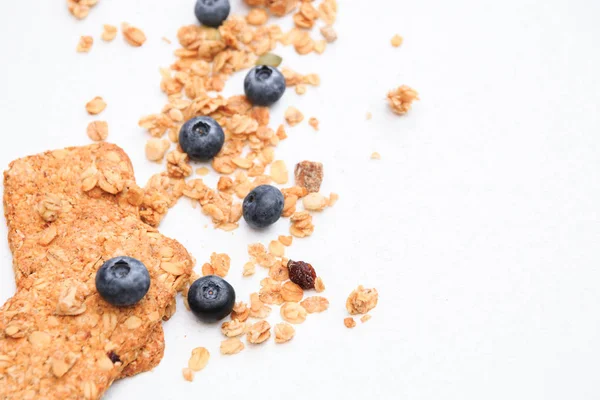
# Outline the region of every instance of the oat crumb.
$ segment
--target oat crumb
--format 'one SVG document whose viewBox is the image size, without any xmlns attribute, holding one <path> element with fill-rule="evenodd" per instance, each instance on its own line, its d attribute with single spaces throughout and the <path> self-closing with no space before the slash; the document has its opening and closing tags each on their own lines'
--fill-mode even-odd
<svg viewBox="0 0 600 400">
<path fill-rule="evenodd" d="M 393 36 L 391 40 L 391 45 L 394 47 L 399 47 L 401 46 L 403 42 L 403 38 L 399 35 L 397 34 Z"/>
<path fill-rule="evenodd" d="M 407 113 L 411 108 L 413 101 L 419 100 L 418 93 L 413 89 L 405 85 L 403 85 L 394 90 L 390 91 L 388 94 L 388 99 L 389 105 L 394 113 L 399 115 L 403 115 Z"/>
<path fill-rule="evenodd" d="M 360 284 L 349 296 L 346 303 L 346 307 L 348 312 L 352 315 L 361 314 L 365 314 L 374 308 L 375 308 L 378 302 L 378 293 L 376 289 L 369 289 L 365 288 Z"/>
<path fill-rule="evenodd" d="M 320 31 L 322 35 L 328 43 L 331 43 L 337 40 L 337 34 L 333 28 L 332 26 L 325 26 L 320 29 Z"/>
<path fill-rule="evenodd" d="M 381 155 L 377 152 L 373 152 L 370 157 L 371 159 L 376 160 L 381 160 Z"/>
<path fill-rule="evenodd" d="M 304 115 L 297 109 L 294 107 L 290 106 L 285 112 L 284 116 L 287 123 L 292 127 L 300 123 L 304 119 Z"/>
<path fill-rule="evenodd" d="M 93 121 L 88 124 L 87 130 L 87 134 L 90 139 L 94 141 L 102 141 L 106 139 L 108 135 L 108 123 L 105 121 Z"/>
<path fill-rule="evenodd" d="M 132 26 L 127 23 L 123 23 L 121 28 L 126 42 L 135 47 L 139 47 L 143 45 L 146 40 L 146 36 L 142 30 L 136 27 Z"/>
<path fill-rule="evenodd" d="M 146 157 L 150 161 L 160 161 L 163 159 L 166 152 L 170 146 L 170 141 L 167 139 L 150 138 L 147 142 L 145 148 Z"/>
<path fill-rule="evenodd" d="M 101 113 L 106 107 L 107 105 L 105 101 L 104 101 L 102 97 L 97 96 L 88 102 L 85 107 L 86 107 L 87 112 L 91 115 L 97 115 Z"/>
<path fill-rule="evenodd" d="M 298 95 L 302 95 L 306 93 L 307 88 L 305 84 L 299 84 L 295 86 L 295 91 Z"/>
<path fill-rule="evenodd" d="M 268 18 L 268 15 L 265 9 L 259 8 L 252 8 L 246 17 L 246 21 L 251 25 L 258 26 L 263 25 L 267 22 Z"/>
<path fill-rule="evenodd" d="M 210 172 L 210 170 L 209 169 L 205 167 L 201 167 L 201 168 L 196 169 L 196 174 L 198 174 L 200 176 L 205 176 L 209 174 Z"/>
<path fill-rule="evenodd" d="M 115 39 L 116 35 L 117 35 L 118 29 L 117 27 L 109 24 L 104 24 L 103 27 L 103 31 L 101 37 L 103 41 L 109 42 Z"/>
<path fill-rule="evenodd" d="M 371 319 L 371 315 L 367 314 L 366 314 L 364 315 L 363 315 L 360 319 L 362 323 L 366 323 L 367 321 Z"/>
<path fill-rule="evenodd" d="M 319 122 L 317 118 L 315 117 L 311 117 L 308 122 L 311 127 L 313 127 L 314 130 L 318 131 L 319 129 Z"/>
<path fill-rule="evenodd" d="M 355 327 L 356 325 L 356 324 L 355 320 L 351 317 L 348 317 L 344 319 L 344 325 L 348 328 L 350 329 Z"/>
<path fill-rule="evenodd" d="M 165 43 L 169 44 L 172 44 L 171 40 L 164 36 L 161 38 Z"/>
<path fill-rule="evenodd" d="M 367 120 L 371 120 L 372 118 L 372 114 L 371 112 L 367 112 L 366 114 L 366 118 Z"/>
<path fill-rule="evenodd" d="M 81 36 L 77 46 L 77 52 L 84 53 L 86 53 L 90 51 L 92 47 L 94 42 L 93 37 L 89 36 Z"/>
<path fill-rule="evenodd" d="M 185 380 L 189 382 L 192 382 L 194 378 L 194 372 L 192 369 L 188 368 L 183 368 L 182 373 Z"/>
</svg>

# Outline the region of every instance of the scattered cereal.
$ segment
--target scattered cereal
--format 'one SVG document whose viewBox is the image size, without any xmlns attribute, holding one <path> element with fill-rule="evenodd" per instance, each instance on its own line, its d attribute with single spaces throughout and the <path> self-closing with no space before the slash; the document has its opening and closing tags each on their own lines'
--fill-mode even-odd
<svg viewBox="0 0 600 400">
<path fill-rule="evenodd" d="M 306 237 L 311 235 L 314 231 L 314 226 L 312 223 L 312 217 L 307 211 L 303 211 L 294 213 L 290 218 L 290 222 L 291 224 L 290 229 L 290 233 L 294 236 L 300 238 Z"/>
<path fill-rule="evenodd" d="M 96 5 L 99 0 L 67 0 L 68 9 L 71 14 L 78 19 L 83 19 L 88 16 L 89 12 L 92 7 Z"/>
<path fill-rule="evenodd" d="M 201 168 L 196 169 L 196 174 L 198 174 L 200 176 L 205 176 L 209 174 L 210 172 L 210 170 L 209 169 L 205 167 L 201 167 Z"/>
<path fill-rule="evenodd" d="M 280 235 L 278 238 L 279 241 L 285 246 L 289 246 L 292 244 L 293 238 L 292 236 L 286 236 Z"/>
<path fill-rule="evenodd" d="M 284 283 L 281 289 L 281 294 L 283 301 L 290 302 L 300 302 L 304 295 L 303 289 L 298 285 L 290 281 Z"/>
<path fill-rule="evenodd" d="M 275 343 L 283 343 L 287 342 L 293 338 L 295 334 L 295 330 L 293 326 L 292 326 L 287 323 L 283 322 L 275 325 L 274 329 L 275 337 Z"/>
<path fill-rule="evenodd" d="M 371 112 L 367 112 L 366 114 L 366 118 L 367 120 L 371 120 L 372 118 L 372 114 Z"/>
<path fill-rule="evenodd" d="M 240 301 L 235 304 L 232 311 L 231 316 L 232 320 L 237 320 L 241 322 L 245 322 L 248 318 L 250 313 L 250 309 L 244 302 Z"/>
<path fill-rule="evenodd" d="M 268 18 L 268 15 L 265 9 L 259 8 L 252 8 L 246 17 L 246 21 L 251 25 L 258 26 L 263 25 L 267 22 Z"/>
<path fill-rule="evenodd" d="M 92 47 L 94 42 L 93 37 L 89 36 L 81 36 L 77 46 L 76 51 L 82 53 L 86 53 L 90 51 Z"/>
<path fill-rule="evenodd" d="M 265 320 L 261 320 L 254 324 L 248 329 L 247 336 L 247 342 L 254 344 L 259 344 L 265 342 L 271 335 L 271 327 L 269 323 Z"/>
<path fill-rule="evenodd" d="M 171 144 L 169 140 L 165 139 L 152 138 L 147 141 L 145 148 L 146 158 L 150 161 L 160 161 L 163 159 L 166 152 L 169 148 Z"/>
<path fill-rule="evenodd" d="M 302 199 L 303 205 L 306 210 L 313 211 L 321 211 L 327 207 L 329 202 L 328 198 L 324 196 L 319 193 L 310 193 Z"/>
<path fill-rule="evenodd" d="M 411 109 L 413 101 L 419 100 L 418 93 L 410 87 L 403 85 L 394 90 L 390 91 L 388 94 L 388 99 L 389 105 L 394 113 L 400 115 L 404 115 Z"/>
<path fill-rule="evenodd" d="M 399 35 L 397 34 L 393 36 L 391 40 L 391 43 L 393 47 L 397 47 L 401 46 L 403 42 L 403 38 Z"/>
<path fill-rule="evenodd" d="M 116 35 L 117 35 L 118 29 L 117 27 L 109 24 L 104 24 L 103 27 L 103 31 L 101 36 L 102 40 L 109 42 L 115 39 Z"/>
<path fill-rule="evenodd" d="M 221 342 L 220 349 L 221 354 L 226 355 L 233 355 L 238 353 L 242 351 L 245 347 L 243 343 L 236 337 L 234 338 L 230 338 L 225 340 Z"/>
<path fill-rule="evenodd" d="M 171 40 L 164 36 L 162 38 L 161 36 L 161 41 L 162 39 L 165 43 L 170 44 L 172 43 Z"/>
<path fill-rule="evenodd" d="M 300 123 L 304 118 L 303 114 L 297 109 L 294 107 L 290 106 L 285 112 L 284 116 L 287 123 L 292 127 Z"/>
<path fill-rule="evenodd" d="M 271 164 L 270 175 L 274 182 L 280 184 L 286 184 L 288 181 L 288 171 L 284 161 L 280 160 L 276 160 Z"/>
<path fill-rule="evenodd" d="M 367 321 L 371 319 L 371 315 L 367 314 L 366 314 L 364 315 L 363 315 L 360 319 L 362 323 L 366 323 Z"/>
<path fill-rule="evenodd" d="M 317 277 L 315 281 L 315 288 L 316 292 L 321 293 L 325 291 L 325 286 L 323 281 L 321 277 Z"/>
<path fill-rule="evenodd" d="M 105 101 L 104 101 L 102 97 L 97 96 L 91 100 L 87 103 L 86 104 L 86 108 L 87 112 L 91 115 L 96 115 L 100 113 L 105 109 L 107 105 Z"/>
<path fill-rule="evenodd" d="M 286 321 L 293 324 L 299 324 L 304 322 L 307 316 L 307 312 L 300 304 L 293 302 L 287 302 L 283 304 L 280 310 L 281 317 Z"/>
<path fill-rule="evenodd" d="M 248 262 L 244 265 L 242 275 L 245 276 L 245 277 L 254 275 L 255 271 L 255 264 L 252 262 Z"/>
<path fill-rule="evenodd" d="M 307 88 L 305 84 L 299 84 L 295 86 L 295 91 L 298 95 L 302 95 L 306 93 Z"/>
<path fill-rule="evenodd" d="M 308 122 L 311 127 L 313 127 L 314 130 L 318 131 L 319 129 L 319 122 L 317 118 L 313 117 L 311 117 Z"/>
<path fill-rule="evenodd" d="M 355 327 L 356 325 L 356 323 L 354 319 L 350 317 L 348 317 L 344 319 L 344 325 L 348 328 L 350 329 Z"/>
<path fill-rule="evenodd" d="M 124 22 L 121 27 L 124 37 L 127 43 L 135 47 L 139 47 L 143 45 L 146 41 L 146 37 L 143 31 L 136 27 L 130 25 Z"/>
<path fill-rule="evenodd" d="M 102 141 L 106 139 L 108 135 L 108 123 L 105 121 L 93 121 L 88 124 L 87 130 L 87 134 L 90 139 L 94 141 Z"/>
<path fill-rule="evenodd" d="M 224 322 L 221 327 L 221 330 L 224 335 L 228 337 L 236 337 L 241 335 L 245 333 L 246 329 L 246 324 L 236 319 L 235 320 Z"/>
<path fill-rule="evenodd" d="M 193 349 L 192 354 L 188 362 L 188 368 L 196 372 L 200 371 L 205 368 L 208 363 L 210 355 L 207 349 L 203 347 L 200 347 Z"/>
<path fill-rule="evenodd" d="M 283 244 L 278 240 L 274 240 L 270 242 L 269 247 L 269 252 L 275 256 L 278 257 L 283 257 L 285 253 L 285 248 Z"/>
<path fill-rule="evenodd" d="M 212 253 L 210 260 L 210 264 L 212 265 L 214 271 L 213 273 L 221 277 L 225 277 L 227 275 L 230 268 L 230 264 L 231 258 L 226 254 L 222 254 Z"/>
<path fill-rule="evenodd" d="M 335 193 L 331 193 L 329 199 L 329 207 L 333 207 L 339 199 L 339 195 Z"/>
<path fill-rule="evenodd" d="M 337 34 L 333 28 L 332 26 L 325 26 L 320 29 L 320 31 L 322 35 L 328 43 L 336 42 L 337 38 Z"/>
<path fill-rule="evenodd" d="M 373 152 L 370 157 L 371 159 L 376 160 L 381 160 L 381 155 L 377 152 Z"/>
<path fill-rule="evenodd" d="M 188 368 L 183 368 L 182 372 L 183 376 L 186 381 L 192 382 L 194 377 L 194 372 L 192 369 Z"/>
<path fill-rule="evenodd" d="M 351 315 L 360 314 L 366 314 L 376 306 L 378 301 L 378 293 L 376 289 L 366 289 L 360 284 L 349 296 L 347 300 L 346 305 L 347 310 Z"/>
<path fill-rule="evenodd" d="M 318 162 L 306 161 L 302 161 L 296 165 L 294 173 L 296 185 L 306 189 L 309 193 L 314 193 L 319 191 L 323 178 L 323 164 Z"/>
<path fill-rule="evenodd" d="M 329 305 L 329 301 L 325 298 L 320 296 L 313 296 L 305 299 L 300 303 L 303 308 L 309 313 L 319 313 L 324 311 L 328 309 Z"/>
</svg>

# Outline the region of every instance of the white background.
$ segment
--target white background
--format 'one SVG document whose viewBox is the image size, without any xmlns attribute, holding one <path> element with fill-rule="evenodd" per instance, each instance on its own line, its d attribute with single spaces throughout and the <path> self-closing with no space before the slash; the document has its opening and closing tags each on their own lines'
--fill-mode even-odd
<svg viewBox="0 0 600 400">
<path fill-rule="evenodd" d="M 297 327 L 297 337 L 285 346 L 270 342 L 227 358 L 219 354 L 220 327 L 200 324 L 182 307 L 165 326 L 167 348 L 163 362 L 153 371 L 114 385 L 106 396 L 109 400 L 133 398 L 168 399 L 194 398 L 377 399 L 597 399 L 600 313 L 599 225 L 600 181 L 600 54 L 598 50 L 600 2 L 592 0 L 482 0 L 341 1 L 337 25 L 339 40 L 322 55 L 297 56 L 292 49 L 278 49 L 286 65 L 302 73 L 319 72 L 323 84 L 300 97 L 290 90 L 272 112 L 275 127 L 289 104 L 322 121 L 317 133 L 304 120 L 276 150 L 289 168 L 302 159 L 323 161 L 326 173 L 323 191 L 340 193 L 339 204 L 315 217 L 316 233 L 307 240 L 296 240 L 288 256 L 312 262 L 326 284 L 332 308 Z M 2 1 L 0 8 L 0 120 L 2 124 L 1 166 L 19 157 L 54 148 L 90 143 L 84 131 L 89 120 L 83 104 L 99 94 L 109 103 L 101 118 L 110 122 L 109 140 L 127 149 L 141 184 L 162 168 L 145 160 L 144 145 L 148 135 L 136 125 L 141 116 L 159 111 L 166 99 L 159 89 L 159 67 L 172 63 L 177 28 L 195 21 L 192 0 L 102 0 L 85 21 L 77 21 L 68 14 L 63 0 Z M 271 240 L 289 229 L 285 219 L 262 235 L 242 228 L 232 234 L 214 230 L 200 212 L 183 199 L 164 221 L 160 230 L 182 241 L 198 260 L 197 271 L 213 251 L 230 253 L 233 263 L 229 278 L 242 299 L 258 289 L 263 269 L 254 278 L 241 278 L 248 243 Z M 350 331 L 343 326 L 345 297 L 359 283 L 379 289 L 380 303 L 369 322 Z M 98 39 L 104 23 L 120 24 L 125 20 L 145 30 L 149 41 L 139 50 L 125 44 L 121 36 L 107 44 Z M 384 102 L 387 90 L 406 83 L 419 91 L 422 99 L 406 117 L 393 116 Z M 212 355 L 209 365 L 189 384 L 180 376 L 193 347 L 206 346 Z M 14 292 L 9 248 L 1 241 L 0 302 Z M 93 35 L 96 41 L 89 55 L 74 52 L 80 34 Z M 241 93 L 243 74 L 228 82 L 225 95 Z M 406 38 L 402 48 L 392 48 L 388 41 L 397 32 Z M 368 159 L 373 150 L 383 154 L 381 162 Z M 244 12 L 240 0 L 234 0 L 233 12 Z M 162 35 L 175 41 L 167 46 Z M 271 322 L 280 320 L 274 311 Z"/>
</svg>

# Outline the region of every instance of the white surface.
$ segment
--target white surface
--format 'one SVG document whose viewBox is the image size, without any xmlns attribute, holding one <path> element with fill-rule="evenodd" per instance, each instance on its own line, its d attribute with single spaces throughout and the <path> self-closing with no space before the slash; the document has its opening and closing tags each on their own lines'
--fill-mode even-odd
<svg viewBox="0 0 600 400">
<path fill-rule="evenodd" d="M 316 231 L 312 238 L 295 242 L 288 256 L 311 261 L 325 280 L 331 309 L 297 327 L 297 338 L 285 346 L 272 343 L 229 357 L 219 356 L 220 328 L 198 324 L 183 307 L 165 326 L 167 348 L 163 362 L 155 371 L 115 384 L 106 397 L 111 400 L 133 398 L 168 399 L 197 398 L 376 399 L 597 399 L 600 395 L 596 377 L 600 348 L 598 221 L 600 154 L 600 54 L 597 50 L 599 1 L 503 0 L 341 1 L 337 29 L 340 39 L 321 56 L 298 57 L 291 49 L 278 50 L 287 65 L 301 72 L 319 72 L 323 85 L 301 97 L 290 91 L 274 109 L 272 121 L 278 125 L 288 104 L 321 121 L 321 130 L 315 133 L 306 123 L 289 130 L 291 136 L 277 148 L 277 157 L 286 161 L 289 168 L 302 159 L 323 160 L 326 172 L 324 191 L 341 193 L 339 204 L 316 217 Z M 163 167 L 146 162 L 143 149 L 147 135 L 136 125 L 140 116 L 158 111 L 166 101 L 159 89 L 158 67 L 170 65 L 178 26 L 194 22 L 192 0 L 116 1 L 102 0 L 86 21 L 78 22 L 67 14 L 62 0 L 52 1 L 3 1 L 0 14 L 2 56 L 0 110 L 4 140 L 0 150 L 0 166 L 18 157 L 64 146 L 89 144 L 84 130 L 91 119 L 84 111 L 84 102 L 100 94 L 109 105 L 102 117 L 110 123 L 110 140 L 124 147 L 132 158 L 140 184 Z M 243 228 L 232 234 L 205 228 L 208 219 L 183 200 L 168 215 L 160 230 L 184 243 L 202 265 L 213 251 L 230 253 L 234 262 L 229 277 L 242 299 L 258 289 L 263 270 L 250 280 L 240 278 L 247 243 L 272 239 L 289 228 L 286 220 L 260 236 Z M 345 296 L 359 283 L 378 288 L 381 300 L 370 322 L 348 331 L 343 325 Z M 99 40 L 102 24 L 126 21 L 141 27 L 149 37 L 142 49 L 132 49 L 120 37 L 108 45 Z M 423 99 L 406 118 L 393 117 L 385 103 L 385 92 L 403 83 L 418 89 Z M 213 354 L 208 366 L 190 385 L 180 375 L 193 347 L 206 346 Z M 1 240 L 0 300 L 5 301 L 14 291 L 8 246 Z M 97 40 L 90 54 L 75 54 L 78 37 L 91 33 Z M 241 75 L 228 83 L 225 94 L 241 93 Z M 405 36 L 404 46 L 395 50 L 388 42 L 395 32 Z M 368 159 L 373 150 L 383 154 L 381 162 Z M 173 46 L 159 40 L 163 34 L 174 40 Z M 371 121 L 364 120 L 366 111 L 374 113 Z M 236 0 L 234 12 L 242 9 Z"/>
</svg>

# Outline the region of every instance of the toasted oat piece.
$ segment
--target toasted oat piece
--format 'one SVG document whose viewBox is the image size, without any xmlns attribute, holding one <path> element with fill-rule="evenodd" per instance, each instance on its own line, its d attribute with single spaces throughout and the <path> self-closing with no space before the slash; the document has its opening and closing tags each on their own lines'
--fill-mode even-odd
<svg viewBox="0 0 600 400">
<path fill-rule="evenodd" d="M 103 144 L 54 151 L 14 161 L 5 175 L 4 205 L 9 231 L 9 244 L 13 253 L 17 293 L 0 309 L 0 369 L 11 368 L 12 374 L 0 374 L 0 385 L 5 391 L 5 398 L 43 397 L 49 399 L 81 398 L 98 399 L 114 380 L 150 369 L 160 361 L 164 347 L 160 320 L 171 316 L 174 311 L 174 296 L 191 273 L 192 261 L 186 250 L 176 241 L 166 238 L 139 220 L 135 196 L 136 191 L 131 164 L 124 152 L 115 145 Z M 139 259 L 148 267 L 153 282 L 146 297 L 134 307 L 120 308 L 111 306 L 95 294 L 94 274 L 103 261 L 117 254 L 126 254 Z M 165 273 L 166 265 L 180 267 L 174 274 Z M 31 380 L 18 379 L 27 374 Z"/>
</svg>

